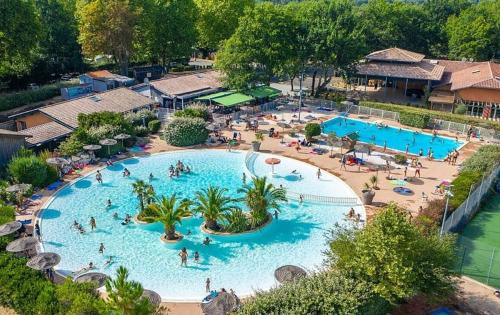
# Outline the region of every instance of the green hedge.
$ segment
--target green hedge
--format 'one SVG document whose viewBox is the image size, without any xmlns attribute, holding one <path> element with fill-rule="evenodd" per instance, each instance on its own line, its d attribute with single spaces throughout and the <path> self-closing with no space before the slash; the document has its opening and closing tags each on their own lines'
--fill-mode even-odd
<svg viewBox="0 0 500 315">
<path fill-rule="evenodd" d="M 472 125 L 485 128 L 494 129 L 500 132 L 500 122 L 495 121 L 483 120 L 478 118 L 446 112 L 437 111 L 401 105 L 365 101 L 361 101 L 359 105 L 368 107 L 401 113 L 427 114 L 431 116 L 435 119 L 440 119 L 448 121 Z"/>
<path fill-rule="evenodd" d="M 450 189 L 453 195 L 450 199 L 450 206 L 454 209 L 458 208 L 467 198 L 469 194 L 471 186 L 475 186 L 482 178 L 483 174 L 478 172 L 466 171 L 461 173 L 452 181 L 453 187 Z"/>
<path fill-rule="evenodd" d="M 208 137 L 208 131 L 206 128 L 204 119 L 198 118 L 192 118 L 178 117 L 166 126 L 164 133 L 164 138 L 166 142 L 172 145 L 181 147 L 205 143 Z"/>
<path fill-rule="evenodd" d="M 14 178 L 16 182 L 30 184 L 36 187 L 43 187 L 57 180 L 58 179 L 58 175 L 55 169 L 46 163 L 46 161 L 35 155 L 30 156 L 24 156 L 14 157 L 7 166 L 9 174 Z"/>
<path fill-rule="evenodd" d="M 154 133 L 158 132 L 160 130 L 161 126 L 161 121 L 156 119 L 148 122 L 148 126 L 149 132 Z"/>
<path fill-rule="evenodd" d="M 404 125 L 410 126 L 418 128 L 426 128 L 429 126 L 429 122 L 431 117 L 427 114 L 417 113 L 401 112 L 399 118 L 399 122 Z"/>
<path fill-rule="evenodd" d="M 373 289 L 370 284 L 363 281 L 358 281 L 337 272 L 323 272 L 290 283 L 286 283 L 277 288 L 272 289 L 267 292 L 258 292 L 255 297 L 250 299 L 244 303 L 242 309 L 238 314 L 246 314 L 250 315 L 259 314 L 293 314 L 297 315 L 320 314 L 385 314 L 391 308 L 385 300 L 374 294 Z"/>
<path fill-rule="evenodd" d="M 209 120 L 211 115 L 208 109 L 205 105 L 201 104 L 197 104 L 188 107 L 183 110 L 177 111 L 174 114 L 175 117 L 183 117 L 200 118 L 206 121 L 208 121 Z"/>
<path fill-rule="evenodd" d="M 60 89 L 64 87 L 75 86 L 79 84 L 67 82 L 61 83 L 42 86 L 36 90 L 28 90 L 12 93 L 0 95 L 0 111 L 8 110 L 25 105 L 32 103 L 46 100 L 56 96 L 60 95 Z"/>
</svg>

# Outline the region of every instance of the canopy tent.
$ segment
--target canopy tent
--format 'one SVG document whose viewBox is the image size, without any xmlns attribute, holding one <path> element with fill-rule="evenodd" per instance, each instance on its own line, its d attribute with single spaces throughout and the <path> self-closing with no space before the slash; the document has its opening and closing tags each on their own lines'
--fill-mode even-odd
<svg viewBox="0 0 500 315">
<path fill-rule="evenodd" d="M 269 86 L 260 86 L 246 91 L 245 94 L 249 95 L 255 98 L 272 98 L 279 97 L 282 93 L 280 90 L 273 88 Z"/>
<path fill-rule="evenodd" d="M 212 102 L 216 103 L 220 106 L 227 107 L 231 107 L 247 103 L 253 100 L 254 100 L 254 98 L 250 96 L 240 93 L 233 93 L 228 95 L 212 99 Z"/>
<path fill-rule="evenodd" d="M 216 98 L 225 96 L 235 93 L 232 91 L 222 91 L 224 92 L 219 92 L 211 94 L 196 98 L 196 100 L 212 100 Z"/>
</svg>

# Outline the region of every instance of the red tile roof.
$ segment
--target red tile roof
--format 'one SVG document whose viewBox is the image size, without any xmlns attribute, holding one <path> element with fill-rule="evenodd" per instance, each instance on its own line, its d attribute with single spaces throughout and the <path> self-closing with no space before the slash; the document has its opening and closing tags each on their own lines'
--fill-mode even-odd
<svg viewBox="0 0 500 315">
<path fill-rule="evenodd" d="M 109 78 L 114 76 L 115 75 L 107 70 L 100 70 L 98 71 L 88 72 L 85 74 L 93 78 Z"/>
<path fill-rule="evenodd" d="M 410 63 L 419 62 L 424 59 L 425 55 L 398 48 L 394 47 L 395 48 L 390 48 L 378 51 L 373 52 L 365 57 L 367 60 L 376 61 L 385 61 L 406 62 Z"/>
<path fill-rule="evenodd" d="M 482 63 L 477 63 L 461 70 L 452 72 L 449 82 L 451 83 L 451 90 L 453 91 L 471 87 L 491 89 L 500 89 L 500 65 L 492 62 L 480 62 Z"/>
</svg>

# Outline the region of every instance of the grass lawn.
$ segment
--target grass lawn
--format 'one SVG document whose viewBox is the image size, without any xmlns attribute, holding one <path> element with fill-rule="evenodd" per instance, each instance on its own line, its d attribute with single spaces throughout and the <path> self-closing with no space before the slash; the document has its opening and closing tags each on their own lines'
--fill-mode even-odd
<svg viewBox="0 0 500 315">
<path fill-rule="evenodd" d="M 459 241 L 460 246 L 459 253 L 459 267 L 462 273 L 481 282 L 488 284 L 494 287 L 500 288 L 500 193 L 496 193 L 488 198 L 484 206 L 460 234 Z M 492 262 L 490 269 L 490 261 Z M 490 275 L 488 279 L 488 272 Z"/>
</svg>

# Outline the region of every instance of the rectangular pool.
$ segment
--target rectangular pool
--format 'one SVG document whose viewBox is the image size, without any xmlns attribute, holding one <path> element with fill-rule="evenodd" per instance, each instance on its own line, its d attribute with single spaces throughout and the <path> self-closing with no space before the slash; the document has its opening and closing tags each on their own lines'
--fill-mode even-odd
<svg viewBox="0 0 500 315">
<path fill-rule="evenodd" d="M 341 137 L 349 134 L 355 132 L 359 135 L 359 141 L 372 144 L 383 147 L 385 142 L 389 150 L 405 152 L 407 144 L 409 153 L 418 155 L 421 148 L 425 157 L 430 147 L 431 148 L 435 159 L 444 159 L 448 153 L 463 146 L 465 143 L 448 137 L 440 136 L 434 136 L 431 134 L 402 129 L 391 127 L 380 127 L 373 123 L 365 122 L 360 120 L 341 117 L 336 117 L 327 121 L 322 124 L 324 134 L 335 132 L 337 136 Z"/>
</svg>

